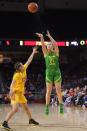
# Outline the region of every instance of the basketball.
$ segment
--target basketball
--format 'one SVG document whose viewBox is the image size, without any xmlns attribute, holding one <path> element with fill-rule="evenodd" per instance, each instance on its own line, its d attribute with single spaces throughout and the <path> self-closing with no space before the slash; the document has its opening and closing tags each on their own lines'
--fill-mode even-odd
<svg viewBox="0 0 87 131">
<path fill-rule="evenodd" d="M 38 7 L 37 3 L 33 2 L 32 2 L 28 4 L 28 11 L 31 13 L 36 13 L 38 11 Z"/>
</svg>

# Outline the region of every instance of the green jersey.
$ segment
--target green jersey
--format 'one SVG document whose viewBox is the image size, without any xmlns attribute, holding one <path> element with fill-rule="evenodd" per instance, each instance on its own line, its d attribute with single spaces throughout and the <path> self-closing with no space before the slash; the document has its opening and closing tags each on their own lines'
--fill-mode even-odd
<svg viewBox="0 0 87 131">
<path fill-rule="evenodd" d="M 46 68 L 46 79 L 48 79 L 51 81 L 49 82 L 55 82 L 57 80 L 61 79 L 61 74 L 59 66 L 59 56 L 55 55 L 57 54 L 53 52 L 51 53 L 48 52 L 45 58 Z M 49 79 L 49 78 L 50 78 L 51 79 Z"/>
</svg>

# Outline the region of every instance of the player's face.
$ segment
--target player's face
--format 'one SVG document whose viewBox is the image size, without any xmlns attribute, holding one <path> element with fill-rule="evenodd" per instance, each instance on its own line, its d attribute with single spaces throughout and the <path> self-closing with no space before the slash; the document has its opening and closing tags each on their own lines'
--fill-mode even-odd
<svg viewBox="0 0 87 131">
<path fill-rule="evenodd" d="M 24 72 L 24 67 L 22 63 L 19 68 L 20 73 L 21 72 Z"/>
<path fill-rule="evenodd" d="M 48 42 L 47 46 L 47 50 L 50 51 L 54 50 L 53 49 L 53 46 L 51 42 Z"/>
</svg>

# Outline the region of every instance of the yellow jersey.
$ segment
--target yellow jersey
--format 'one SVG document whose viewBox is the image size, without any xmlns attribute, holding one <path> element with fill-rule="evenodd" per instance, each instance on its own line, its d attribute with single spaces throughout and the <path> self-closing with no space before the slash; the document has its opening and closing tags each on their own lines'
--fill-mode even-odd
<svg viewBox="0 0 87 131">
<path fill-rule="evenodd" d="M 13 79 L 14 80 L 16 80 L 15 84 L 13 88 L 13 92 L 16 90 L 21 92 L 21 94 L 24 94 L 25 93 L 24 89 L 25 83 L 27 79 L 26 68 L 27 70 L 28 65 L 26 64 L 25 63 L 24 68 L 25 68 L 23 73 L 19 72 L 21 73 L 18 72 L 14 74 Z"/>
</svg>

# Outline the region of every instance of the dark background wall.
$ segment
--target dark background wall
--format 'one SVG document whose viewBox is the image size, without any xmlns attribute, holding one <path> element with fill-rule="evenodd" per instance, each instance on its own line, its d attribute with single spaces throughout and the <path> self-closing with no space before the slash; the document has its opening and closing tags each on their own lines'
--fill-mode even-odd
<svg viewBox="0 0 87 131">
<path fill-rule="evenodd" d="M 87 36 L 87 22 L 86 18 L 87 14 L 87 10 L 86 6 L 87 6 L 86 2 L 87 2 L 86 0 L 63 0 L 40 0 L 37 2 L 37 0 L 33 0 L 35 1 L 38 3 L 39 7 L 40 8 L 38 12 L 34 14 L 29 13 L 27 9 L 27 6 L 30 1 L 26 0 L 27 1 L 21 0 L 13 0 L 15 1 L 7 0 L 1 0 L 0 3 L 0 38 L 23 38 L 37 39 L 37 36 L 36 38 L 34 32 L 46 32 L 47 29 L 49 29 L 52 33 L 53 34 L 55 39 L 58 40 L 65 40 L 79 38 L 86 38 Z M 14 7 L 14 8 L 11 7 L 15 6 Z"/>
</svg>

